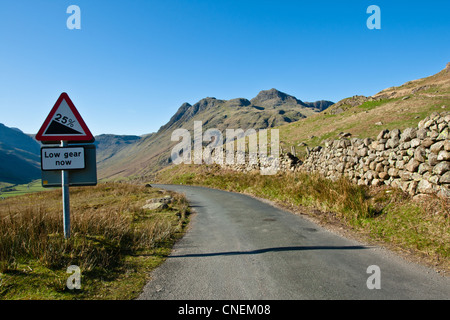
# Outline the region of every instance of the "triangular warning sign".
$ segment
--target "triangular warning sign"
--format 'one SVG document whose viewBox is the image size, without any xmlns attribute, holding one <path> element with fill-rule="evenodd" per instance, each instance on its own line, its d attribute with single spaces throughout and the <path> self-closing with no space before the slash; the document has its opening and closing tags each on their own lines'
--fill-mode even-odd
<svg viewBox="0 0 450 320">
<path fill-rule="evenodd" d="M 80 142 L 92 142 L 95 140 L 93 136 L 69 97 L 64 91 L 58 99 L 50 112 L 36 136 L 35 139 L 44 143 L 55 142 L 63 140 L 65 141 Z"/>
</svg>

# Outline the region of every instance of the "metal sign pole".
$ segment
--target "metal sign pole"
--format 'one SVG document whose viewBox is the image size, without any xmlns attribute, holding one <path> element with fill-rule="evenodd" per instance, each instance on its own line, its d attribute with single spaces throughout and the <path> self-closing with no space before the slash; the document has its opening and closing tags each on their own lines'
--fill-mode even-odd
<svg viewBox="0 0 450 320">
<path fill-rule="evenodd" d="M 62 187 L 63 209 L 63 218 L 64 232 L 64 236 L 67 240 L 70 236 L 70 209 L 69 186 L 69 170 L 62 170 L 61 173 L 62 174 L 61 179 Z M 69 142 L 61 140 L 61 147 L 67 147 Z"/>
</svg>

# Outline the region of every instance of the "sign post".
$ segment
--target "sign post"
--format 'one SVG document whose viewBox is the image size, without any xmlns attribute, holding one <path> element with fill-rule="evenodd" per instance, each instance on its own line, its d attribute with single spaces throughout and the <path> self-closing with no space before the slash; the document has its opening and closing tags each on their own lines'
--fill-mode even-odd
<svg viewBox="0 0 450 320">
<path fill-rule="evenodd" d="M 69 182 L 69 171 L 67 170 L 61 170 L 62 187 L 63 213 L 64 236 L 67 240 L 70 236 L 70 205 Z M 67 147 L 68 143 L 67 141 L 62 140 L 61 143 L 61 147 Z"/>
<path fill-rule="evenodd" d="M 67 94 L 63 92 L 58 99 L 37 134 L 35 139 L 45 144 L 57 144 L 59 141 L 59 146 L 47 147 L 41 147 L 41 154 L 42 184 L 45 187 L 57 186 L 56 178 L 51 172 L 60 172 L 60 185 L 62 189 L 63 215 L 63 220 L 64 236 L 67 240 L 70 236 L 70 198 L 69 189 L 70 185 L 96 185 L 97 181 L 96 170 L 96 166 L 95 145 L 91 144 L 74 147 L 68 143 L 91 143 L 96 141 Z M 49 184 L 49 179 L 52 179 Z"/>
</svg>

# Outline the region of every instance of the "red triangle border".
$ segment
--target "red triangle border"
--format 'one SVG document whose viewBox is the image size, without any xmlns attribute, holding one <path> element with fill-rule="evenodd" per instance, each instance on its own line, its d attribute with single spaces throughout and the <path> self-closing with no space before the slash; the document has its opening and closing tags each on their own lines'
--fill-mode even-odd
<svg viewBox="0 0 450 320">
<path fill-rule="evenodd" d="M 64 141 L 69 141 L 76 142 L 74 141 L 87 142 L 92 142 L 95 140 L 92 134 L 85 123 L 81 116 L 66 92 L 63 92 L 59 97 L 40 129 L 34 138 L 39 141 Z M 75 117 L 78 122 L 84 131 L 85 135 L 73 137 L 75 136 L 72 136 L 63 135 L 57 136 L 54 135 L 50 136 L 43 135 L 53 117 L 63 100 L 65 100 Z"/>
</svg>

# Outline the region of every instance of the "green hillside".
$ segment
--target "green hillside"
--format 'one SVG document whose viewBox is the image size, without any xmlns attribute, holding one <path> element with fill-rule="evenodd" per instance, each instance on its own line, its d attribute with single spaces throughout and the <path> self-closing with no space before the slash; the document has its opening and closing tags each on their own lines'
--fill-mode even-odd
<svg viewBox="0 0 450 320">
<path fill-rule="evenodd" d="M 40 178 L 40 147 L 38 142 L 18 129 L 14 128 L 10 128 L 0 123 L 0 182 L 4 182 L 14 184 L 21 184 L 28 183 L 36 179 Z"/>
<path fill-rule="evenodd" d="M 292 146 L 296 148 L 297 156 L 305 156 L 307 147 L 311 149 L 316 146 L 324 143 L 326 139 L 336 139 L 343 135 L 360 138 L 375 138 L 381 130 L 397 128 L 401 130 L 408 127 L 416 127 L 419 121 L 434 112 L 439 112 L 450 110 L 450 62 L 445 69 L 434 75 L 424 78 L 408 82 L 400 86 L 388 88 L 370 97 L 356 96 L 342 100 L 319 113 L 294 123 L 280 126 L 280 139 L 282 148 L 286 151 L 290 151 Z"/>
</svg>

